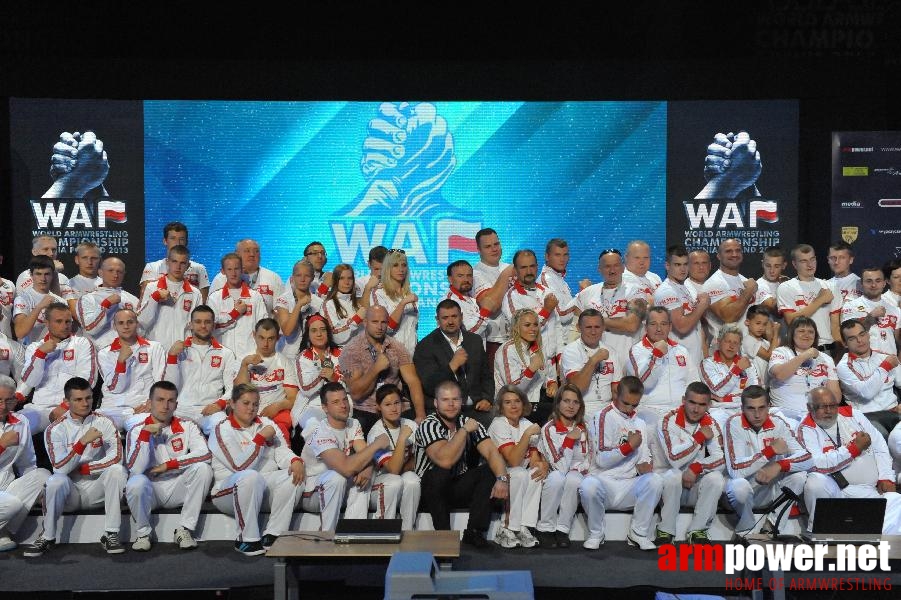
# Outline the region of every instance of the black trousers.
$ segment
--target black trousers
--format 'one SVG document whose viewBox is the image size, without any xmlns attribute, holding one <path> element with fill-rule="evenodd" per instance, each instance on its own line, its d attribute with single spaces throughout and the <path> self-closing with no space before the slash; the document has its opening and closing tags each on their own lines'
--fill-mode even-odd
<svg viewBox="0 0 901 600">
<path fill-rule="evenodd" d="M 477 467 L 468 469 L 463 475 L 454 476 L 450 470 L 433 466 L 421 477 L 421 507 L 431 515 L 435 530 L 450 530 L 450 511 L 454 508 L 468 508 L 469 514 L 467 528 L 484 532 L 488 529 L 495 500 L 489 497 L 496 480 L 487 463 Z"/>
</svg>

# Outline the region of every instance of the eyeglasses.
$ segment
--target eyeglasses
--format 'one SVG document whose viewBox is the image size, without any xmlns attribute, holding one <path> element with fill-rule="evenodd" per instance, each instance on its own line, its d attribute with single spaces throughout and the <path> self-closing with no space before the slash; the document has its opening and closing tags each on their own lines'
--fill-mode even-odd
<svg viewBox="0 0 901 600">
<path fill-rule="evenodd" d="M 602 257 L 607 254 L 615 254 L 621 256 L 622 256 L 621 251 L 615 248 L 611 248 L 609 249 L 601 250 L 600 257 Z"/>
<path fill-rule="evenodd" d="M 316 250 L 314 251 L 309 251 L 304 255 L 307 256 L 321 256 L 325 257 L 326 255 L 326 251 L 324 250 Z"/>
<path fill-rule="evenodd" d="M 389 249 L 387 253 L 389 254 L 396 253 L 405 254 L 405 250 L 403 249 L 397 248 L 399 249 Z"/>
</svg>

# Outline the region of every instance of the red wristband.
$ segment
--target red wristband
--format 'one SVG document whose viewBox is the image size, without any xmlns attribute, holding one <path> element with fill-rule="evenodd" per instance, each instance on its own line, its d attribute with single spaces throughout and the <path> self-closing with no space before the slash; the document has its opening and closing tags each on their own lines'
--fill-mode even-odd
<svg viewBox="0 0 901 600">
<path fill-rule="evenodd" d="M 576 440 L 568 436 L 564 438 L 564 439 L 562 447 L 565 449 L 570 449 L 574 448 L 575 442 Z"/>
<path fill-rule="evenodd" d="M 357 314 L 354 314 L 352 318 L 351 317 L 351 321 L 357 324 L 359 324 L 362 322 L 362 318 Z"/>
<path fill-rule="evenodd" d="M 699 475 L 701 474 L 703 470 L 703 466 L 698 462 L 694 462 L 689 465 L 689 470 L 691 470 L 695 475 Z"/>
<path fill-rule="evenodd" d="M 789 460 L 788 459 L 784 459 L 777 462 L 780 466 L 782 472 L 787 472 L 791 469 L 791 464 Z"/>
<path fill-rule="evenodd" d="M 168 356 L 167 354 L 167 364 L 169 364 L 173 365 L 178 364 L 178 359 L 177 355 L 173 355 L 169 354 Z"/>
<path fill-rule="evenodd" d="M 538 313 L 539 316 L 544 319 L 547 319 L 549 315 L 549 311 L 543 308 Z"/>
<path fill-rule="evenodd" d="M 388 322 L 388 327 L 391 329 L 395 330 L 399 327 L 399 323 L 393 319 L 394 318 L 389 317 Z"/>
<path fill-rule="evenodd" d="M 154 291 L 151 295 L 151 298 L 157 302 L 161 302 L 161 296 L 159 292 L 159 290 L 156 290 L 158 291 Z"/>
<path fill-rule="evenodd" d="M 90 470 L 90 465 L 87 463 L 80 465 L 79 470 L 81 474 L 86 475 L 90 475 L 91 471 Z"/>
<path fill-rule="evenodd" d="M 73 445 L 73 450 L 76 454 L 81 455 L 84 451 L 86 449 L 86 445 L 84 444 L 79 440 Z"/>
<path fill-rule="evenodd" d="M 241 314 L 236 309 L 232 309 L 229 314 L 232 319 L 238 319 Z"/>
<path fill-rule="evenodd" d="M 632 446 L 628 442 L 624 442 L 624 443 L 620 445 L 619 449 L 623 456 L 627 456 L 633 452 L 634 450 Z"/>
<path fill-rule="evenodd" d="M 108 298 L 106 299 L 105 299 L 100 303 L 103 308 L 105 309 L 109 309 L 111 305 Z"/>
<path fill-rule="evenodd" d="M 174 470 L 179 468 L 179 461 L 176 459 L 172 459 L 165 462 L 166 465 L 168 470 Z"/>
<path fill-rule="evenodd" d="M 890 372 L 893 368 L 893 366 L 886 360 L 885 360 L 880 363 L 879 367 L 885 370 L 886 372 Z"/>
<path fill-rule="evenodd" d="M 45 359 L 47 355 L 46 353 L 39 349 L 36 349 L 34 355 L 37 358 L 41 359 Z"/>
<path fill-rule="evenodd" d="M 260 434 L 255 435 L 255 436 L 252 441 L 258 446 L 262 446 L 266 444 L 267 442 L 266 438 L 265 438 Z"/>
<path fill-rule="evenodd" d="M 762 452 L 763 456 L 767 458 L 768 459 L 772 459 L 776 454 L 775 450 L 770 446 L 766 446 L 763 450 Z"/>
<path fill-rule="evenodd" d="M 702 445 L 707 441 L 706 438 L 700 430 L 695 432 L 692 436 L 695 441 L 699 444 Z"/>
<path fill-rule="evenodd" d="M 142 428 L 138 438 L 140 442 L 149 442 L 150 440 L 151 433 L 147 430 Z"/>
<path fill-rule="evenodd" d="M 847 443 L 846 447 L 849 451 L 852 457 L 854 458 L 858 457 L 861 453 L 861 451 L 854 441 Z"/>
<path fill-rule="evenodd" d="M 220 398 L 215 402 L 218 407 L 223 410 L 225 410 L 227 403 L 225 399 Z"/>
<path fill-rule="evenodd" d="M 117 360 L 115 371 L 117 373 L 125 373 L 126 371 L 126 365 L 124 362 L 120 361 Z"/>
</svg>

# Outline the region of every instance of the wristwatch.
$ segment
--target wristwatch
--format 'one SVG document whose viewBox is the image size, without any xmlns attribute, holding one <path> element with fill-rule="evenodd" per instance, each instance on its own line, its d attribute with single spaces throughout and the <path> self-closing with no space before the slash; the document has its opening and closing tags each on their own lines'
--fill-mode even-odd
<svg viewBox="0 0 901 600">
<path fill-rule="evenodd" d="M 509 475 L 505 474 L 496 477 L 496 480 L 500 482 L 509 483 Z"/>
</svg>

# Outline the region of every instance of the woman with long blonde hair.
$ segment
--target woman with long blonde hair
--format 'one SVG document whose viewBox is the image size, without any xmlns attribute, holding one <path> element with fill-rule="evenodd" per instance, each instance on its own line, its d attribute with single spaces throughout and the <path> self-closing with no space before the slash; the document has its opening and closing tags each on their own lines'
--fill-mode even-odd
<svg viewBox="0 0 901 600">
<path fill-rule="evenodd" d="M 418 340 L 418 296 L 411 292 L 408 262 L 404 249 L 393 249 L 388 251 L 382 265 L 380 284 L 371 291 L 370 306 L 383 306 L 387 311 L 389 316 L 388 320 L 389 334 L 404 346 L 412 357 Z"/>
<path fill-rule="evenodd" d="M 524 391 L 533 410 L 537 408 L 544 390 L 550 396 L 555 395 L 557 390 L 556 371 L 550 359 L 543 354 L 538 313 L 530 309 L 521 309 L 514 313 L 511 328 L 511 339 L 501 345 L 495 356 L 494 375 L 496 389 L 501 389 L 504 385 L 511 384 Z"/>
</svg>

